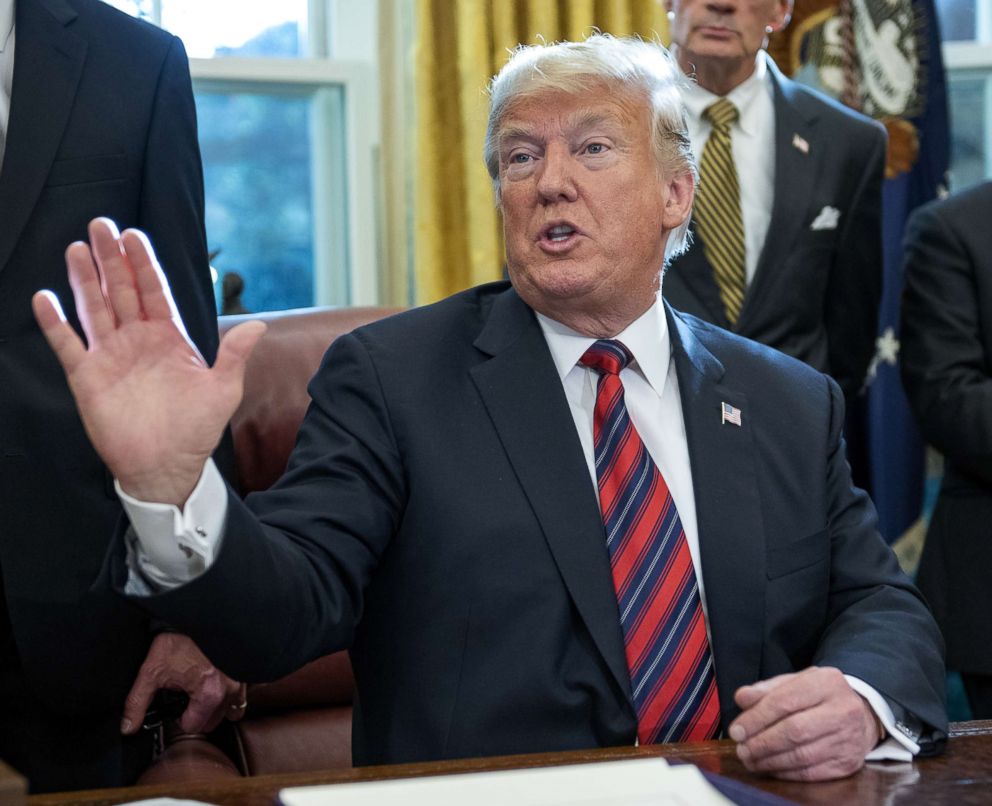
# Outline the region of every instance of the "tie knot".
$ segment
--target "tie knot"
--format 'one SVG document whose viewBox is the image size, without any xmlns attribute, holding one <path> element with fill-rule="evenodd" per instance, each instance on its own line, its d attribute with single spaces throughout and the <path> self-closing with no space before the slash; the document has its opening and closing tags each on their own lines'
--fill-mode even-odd
<svg viewBox="0 0 992 806">
<path fill-rule="evenodd" d="M 703 113 L 704 117 L 710 121 L 714 128 L 727 133 L 731 124 L 737 120 L 739 114 L 736 106 L 730 101 L 725 98 L 722 98 L 705 109 Z"/>
<path fill-rule="evenodd" d="M 615 340 L 599 340 L 590 346 L 580 359 L 580 363 L 587 367 L 591 368 L 602 374 L 618 375 L 632 360 L 632 355 L 622 342 Z"/>
</svg>

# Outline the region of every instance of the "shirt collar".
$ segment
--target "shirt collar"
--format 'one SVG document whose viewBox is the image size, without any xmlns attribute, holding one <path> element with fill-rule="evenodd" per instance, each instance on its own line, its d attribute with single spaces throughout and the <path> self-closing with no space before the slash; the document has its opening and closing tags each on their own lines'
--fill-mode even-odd
<svg viewBox="0 0 992 806">
<path fill-rule="evenodd" d="M 0 0 L 0 54 L 4 51 L 10 39 L 10 34 L 13 29 L 15 21 L 14 10 L 14 0 Z"/>
<path fill-rule="evenodd" d="M 754 102 L 760 92 L 764 91 L 771 97 L 773 92 L 764 50 L 760 50 L 755 57 L 755 68 L 749 77 L 730 91 L 725 97 L 737 107 L 739 114 L 737 123 L 744 132 L 750 135 L 758 134 L 762 123 L 759 108 Z M 691 80 L 683 96 L 683 100 L 689 114 L 696 119 L 702 119 L 704 110 L 721 97 L 698 85 L 695 80 Z"/>
<path fill-rule="evenodd" d="M 659 294 L 650 308 L 614 338 L 622 342 L 632 354 L 634 359 L 629 367 L 640 372 L 657 394 L 661 396 L 668 374 L 671 352 L 670 338 L 664 306 Z M 584 353 L 597 340 L 583 335 L 560 323 L 541 314 L 536 313 L 541 328 L 547 342 L 559 376 L 563 380 L 575 367 Z"/>
</svg>

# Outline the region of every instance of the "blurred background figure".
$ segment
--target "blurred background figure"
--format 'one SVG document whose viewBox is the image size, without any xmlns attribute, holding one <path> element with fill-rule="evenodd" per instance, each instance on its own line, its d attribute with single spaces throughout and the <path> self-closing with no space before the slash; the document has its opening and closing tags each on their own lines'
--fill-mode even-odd
<svg viewBox="0 0 992 806">
<path fill-rule="evenodd" d="M 149 762 L 151 735 L 138 730 L 144 703 L 158 685 L 183 686 L 171 664 L 178 648 L 193 684 L 196 707 L 224 709 L 242 693 L 229 679 L 206 696 L 198 687 L 216 673 L 188 639 L 177 636 L 159 641 L 136 686 L 128 730 L 136 735 L 122 737 L 122 710 L 153 636 L 148 619 L 116 598 L 89 591 L 121 512 L 111 479 L 84 433 L 62 373 L 33 320 L 29 297 L 39 286 L 54 289 L 67 301 L 66 316 L 76 319 L 65 279 L 63 252 L 68 243 L 86 237 L 86 224 L 94 215 L 111 215 L 123 226 L 140 227 L 165 246 L 161 257 L 189 335 L 209 362 L 214 356 L 218 335 L 204 237 L 202 175 L 186 52 L 178 38 L 93 0 L 0 0 L 0 222 L 0 523 L 0 757 L 27 776 L 33 792 L 126 784 Z"/>
<path fill-rule="evenodd" d="M 245 284 L 240 274 L 236 272 L 225 272 L 222 278 L 222 300 L 221 315 L 229 315 L 246 314 L 251 312 L 242 303 L 242 296 Z"/>
<path fill-rule="evenodd" d="M 694 242 L 689 252 L 673 261 L 665 278 L 665 296 L 674 307 L 786 352 L 835 377 L 849 404 L 860 389 L 873 352 L 882 287 L 881 248 L 881 187 L 886 154 L 883 126 L 785 77 L 764 52 L 769 36 L 789 24 L 793 0 L 726 1 L 668 0 L 672 49 L 685 73 L 697 80 L 686 96 L 690 136 L 700 164 L 700 187 L 694 215 Z"/>
<path fill-rule="evenodd" d="M 992 719 L 992 628 L 987 615 L 992 608 L 992 541 L 988 530 L 992 519 L 992 230 L 992 183 L 986 183 L 918 209 L 910 220 L 907 233 L 904 295 L 902 317 L 902 372 L 908 397 L 926 440 L 944 455 L 945 464 L 939 497 L 929 525 L 918 575 L 919 585 L 930 602 L 946 640 L 948 669 L 960 671 L 974 719 Z"/>
</svg>

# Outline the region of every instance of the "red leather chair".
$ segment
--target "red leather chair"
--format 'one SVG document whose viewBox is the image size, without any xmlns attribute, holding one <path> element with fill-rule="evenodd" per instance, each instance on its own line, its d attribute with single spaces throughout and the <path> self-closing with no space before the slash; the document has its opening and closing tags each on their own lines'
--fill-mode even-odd
<svg viewBox="0 0 992 806">
<path fill-rule="evenodd" d="M 166 750 L 138 780 L 143 784 L 215 779 L 280 772 L 298 772 L 351 766 L 351 711 L 353 680 L 346 651 L 321 658 L 280 681 L 249 686 L 245 717 L 237 723 L 225 723 L 211 736 L 180 734 L 175 726 L 166 729 Z M 369 307 L 337 309 L 313 308 L 267 314 L 220 317 L 221 335 L 240 322 L 261 318 L 269 326 L 247 364 L 244 400 L 231 421 L 235 455 L 237 488 L 242 495 L 267 488 L 282 474 L 309 401 L 307 385 L 331 342 L 339 335 L 399 310 Z"/>
</svg>

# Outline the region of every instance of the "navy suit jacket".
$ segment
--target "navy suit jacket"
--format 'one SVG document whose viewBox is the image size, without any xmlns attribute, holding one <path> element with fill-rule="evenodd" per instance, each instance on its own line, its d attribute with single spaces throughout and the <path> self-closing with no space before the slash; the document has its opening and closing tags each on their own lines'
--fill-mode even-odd
<svg viewBox="0 0 992 806">
<path fill-rule="evenodd" d="M 204 235 L 202 177 L 189 72 L 180 40 L 94 0 L 17 0 L 16 41 L 10 116 L 0 183 L 0 519 L 0 562 L 6 606 L 24 675 L 50 709 L 77 724 L 101 724 L 106 742 L 119 741 L 118 723 L 125 696 L 148 646 L 147 617 L 110 595 L 89 593 L 121 510 L 110 477 L 86 438 L 62 371 L 33 318 L 30 301 L 35 290 L 48 287 L 57 293 L 71 322 L 76 320 L 63 254 L 69 242 L 87 238 L 87 221 L 98 215 L 110 216 L 123 227 L 141 227 L 160 248 L 158 254 L 189 332 L 209 361 L 217 343 L 216 318 Z"/>
<path fill-rule="evenodd" d="M 359 329 L 335 342 L 310 385 L 312 401 L 286 474 L 274 488 L 240 502 L 232 493 L 220 555 L 207 573 L 178 589 L 140 600 L 153 613 L 184 628 L 227 673 L 246 679 L 274 679 L 331 650 L 350 646 L 357 685 L 353 748 L 359 765 L 634 743 L 636 721 L 598 502 L 556 369 L 535 316 L 507 283 L 493 283 Z M 724 729 L 737 712 L 732 693 L 740 685 L 814 664 L 832 664 L 876 686 L 897 710 L 944 730 L 942 642 L 930 614 L 877 533 L 871 503 L 851 487 L 841 435 L 843 402 L 835 383 L 799 362 L 696 320 L 668 312 L 695 489 L 701 556 Z M 121 540 L 108 568 L 118 590 L 126 577 Z M 720 424 L 724 400 L 742 410 L 742 426 Z"/>
<path fill-rule="evenodd" d="M 879 124 L 783 76 L 769 59 L 768 66 L 774 93 L 775 125 L 775 173 L 772 210 L 766 241 L 733 331 L 785 352 L 832 376 L 840 385 L 849 403 L 861 387 L 874 349 L 882 287 L 881 190 L 886 154 L 886 134 Z M 700 234 L 696 231 L 689 251 L 671 262 L 664 281 L 664 296 L 675 308 L 730 329 Z M 828 205 L 839 212 L 835 227 L 814 229 L 814 224 Z"/>
<path fill-rule="evenodd" d="M 992 554 L 987 525 L 992 521 L 992 229 L 992 182 L 987 182 L 916 210 L 907 225 L 905 287 L 903 299 L 901 368 L 908 398 L 926 439 L 944 455 L 945 465 L 941 491 L 930 522 L 918 577 L 947 641 L 949 667 L 966 673 L 992 675 L 992 634 L 986 614 L 992 606 L 992 589 L 988 577 Z"/>
</svg>

